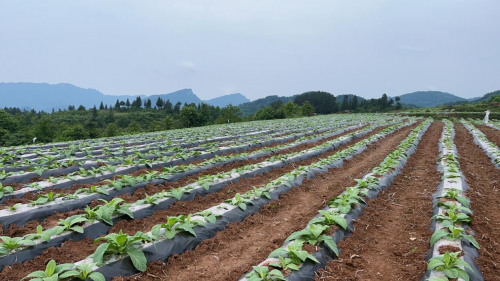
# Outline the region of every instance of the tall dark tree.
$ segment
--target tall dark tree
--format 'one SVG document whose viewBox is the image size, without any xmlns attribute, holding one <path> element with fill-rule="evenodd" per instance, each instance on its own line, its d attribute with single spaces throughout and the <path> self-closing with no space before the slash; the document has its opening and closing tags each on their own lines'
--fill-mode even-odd
<svg viewBox="0 0 500 281">
<path fill-rule="evenodd" d="M 156 102 L 156 106 L 158 109 L 162 109 L 164 104 L 163 99 L 160 97 L 159 96 Z"/>
<path fill-rule="evenodd" d="M 356 95 L 354 95 L 351 101 L 351 106 L 350 106 L 352 110 L 357 110 L 358 106 L 358 100 Z"/>
<path fill-rule="evenodd" d="M 347 110 L 349 110 L 350 109 L 348 100 L 348 96 L 346 95 L 345 94 L 341 105 L 341 109 L 342 111 Z"/>
<path fill-rule="evenodd" d="M 117 100 L 115 104 L 115 109 L 119 109 L 120 107 L 120 102 L 117 98 Z"/>
<path fill-rule="evenodd" d="M 174 107 L 173 109 L 173 113 L 178 114 L 180 113 L 180 109 L 182 104 L 181 102 L 177 102 Z"/>
<path fill-rule="evenodd" d="M 104 105 L 102 101 L 101 101 L 100 105 L 99 110 L 104 110 Z"/>
<path fill-rule="evenodd" d="M 167 113 L 173 113 L 173 106 L 169 99 L 168 98 L 165 102 L 164 107 Z"/>
</svg>

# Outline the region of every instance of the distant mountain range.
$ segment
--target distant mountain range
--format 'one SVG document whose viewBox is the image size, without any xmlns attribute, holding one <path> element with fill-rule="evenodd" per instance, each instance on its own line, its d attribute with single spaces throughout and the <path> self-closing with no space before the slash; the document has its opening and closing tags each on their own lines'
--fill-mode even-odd
<svg viewBox="0 0 500 281">
<path fill-rule="evenodd" d="M 95 106 L 99 106 L 101 102 L 108 105 L 114 105 L 117 99 L 125 102 L 128 98 L 131 102 L 139 96 L 133 96 L 121 95 L 117 96 L 111 95 L 106 95 L 94 89 L 85 89 L 69 84 L 64 83 L 58 84 L 36 83 L 0 83 L 0 108 L 7 107 L 18 107 L 22 109 L 28 109 L 43 110 L 48 112 L 53 109 L 66 109 L 70 105 L 78 106 L 82 105 L 88 108 Z M 243 95 L 239 93 L 221 96 L 210 100 L 202 100 L 190 89 L 183 89 L 171 93 L 151 96 L 139 95 L 144 100 L 150 98 L 154 107 L 159 96 L 165 101 L 168 100 L 174 105 L 178 102 L 185 103 L 193 103 L 197 104 L 204 102 L 215 106 L 224 107 L 230 104 L 239 106 L 244 116 L 252 115 L 259 109 L 279 100 L 285 103 L 294 100 L 295 96 L 280 96 L 274 95 L 251 101 Z M 483 97 L 465 99 L 449 93 L 437 91 L 419 91 L 399 96 L 402 104 L 417 107 L 432 107 L 447 104 L 454 104 L 464 102 L 471 102 L 489 98 L 491 95 L 498 94 L 499 91 L 487 94 Z M 341 103 L 343 99 L 344 95 L 336 95 L 337 103 Z M 362 102 L 363 98 L 358 96 L 358 102 Z M 354 95 L 347 95 L 350 101 Z"/>
<path fill-rule="evenodd" d="M 467 99 L 459 97 L 455 95 L 449 93 L 437 91 L 417 91 L 419 92 L 414 92 L 406 94 L 399 96 L 401 103 L 409 105 L 413 105 L 419 107 L 432 107 L 454 102 L 467 101 Z"/>
<path fill-rule="evenodd" d="M 94 89 L 85 89 L 69 84 L 64 83 L 58 84 L 36 83 L 0 83 L 0 107 L 15 107 L 39 110 L 50 111 L 53 109 L 64 109 L 71 105 L 78 107 L 80 105 L 87 107 L 99 106 L 101 102 L 108 105 L 114 105 L 117 99 L 125 102 L 128 98 L 131 102 L 139 96 L 118 95 L 120 96 L 106 95 Z M 251 101 L 241 94 L 237 93 L 223 96 L 208 100 L 202 100 L 194 94 L 191 89 L 184 89 L 169 94 L 155 95 L 150 96 L 140 95 L 141 99 L 145 99 L 150 98 L 154 105 L 159 96 L 165 101 L 170 100 L 174 106 L 177 102 L 198 104 L 204 102 L 216 106 L 223 107 L 229 104 L 237 105 Z"/>
</svg>

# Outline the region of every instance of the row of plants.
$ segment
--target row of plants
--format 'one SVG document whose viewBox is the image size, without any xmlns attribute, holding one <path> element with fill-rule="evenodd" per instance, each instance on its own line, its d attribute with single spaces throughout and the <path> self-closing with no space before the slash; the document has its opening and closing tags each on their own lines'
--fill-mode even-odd
<svg viewBox="0 0 500 281">
<path fill-rule="evenodd" d="M 125 215 L 133 219 L 131 208 L 141 209 L 147 206 L 152 207 L 158 204 L 162 201 L 174 198 L 181 200 L 182 195 L 186 193 L 190 193 L 198 189 L 203 189 L 208 190 L 211 186 L 219 183 L 223 181 L 230 181 L 239 176 L 240 177 L 264 166 L 271 161 L 266 160 L 260 164 L 247 165 L 242 167 L 236 168 L 229 172 L 210 175 L 200 177 L 197 182 L 168 191 L 163 191 L 150 196 L 146 194 L 146 198 L 137 201 L 131 204 L 124 204 L 116 198 L 109 202 L 102 200 L 103 204 L 90 209 L 88 206 L 85 208 L 86 216 L 82 216 L 87 220 L 78 220 L 78 223 L 88 222 L 92 223 L 96 219 L 111 225 L 113 224 L 112 217 Z M 373 125 L 366 128 L 335 139 L 327 143 L 334 148 L 336 144 L 357 134 L 367 132 L 372 130 L 377 126 Z M 35 204 L 39 206 L 49 203 L 55 203 L 55 199 L 63 197 L 63 194 L 56 194 L 50 193 L 46 196 L 40 197 L 36 201 L 44 200 Z M 82 189 L 77 191 L 73 196 L 83 193 L 89 194 L 94 193 L 105 194 L 109 194 L 105 187 L 92 186 L 92 189 Z M 45 237 L 50 237 L 61 234 L 60 227 L 47 230 L 44 232 Z M 289 154 L 291 156 L 302 155 L 315 148 L 305 150 L 302 152 Z M 7 211 L 14 212 L 21 206 L 13 206 Z M 39 225 L 37 240 L 41 238 L 42 230 Z M 404 123 L 391 128 L 393 129 L 407 125 L 410 123 Z M 23 207 L 22 211 L 31 210 Z M 66 229 L 63 231 L 70 231 L 73 229 Z M 102 216 L 107 213 L 108 217 Z M 32 234 L 27 237 L 34 237 Z M 42 243 L 42 240 L 37 241 Z"/>
<path fill-rule="evenodd" d="M 308 270 L 319 270 L 320 262 L 316 257 L 322 257 L 324 262 L 340 254 L 334 239 L 336 231 L 330 233 L 332 227 L 342 232 L 354 230 L 348 226 L 353 224 L 354 217 L 351 215 L 348 222 L 345 216 L 367 204 L 363 198 L 368 196 L 369 191 L 376 193 L 380 192 L 379 178 L 396 173 L 408 156 L 408 150 L 419 143 L 421 135 L 426 131 L 432 120 L 428 119 L 418 126 L 399 144 L 397 148 L 387 155 L 383 161 L 369 173 L 360 179 L 355 179 L 357 185 L 347 188 L 341 194 L 330 199 L 326 208 L 318 211 L 318 215 L 310 221 L 304 229 L 293 233 L 286 239 L 284 245 L 270 253 L 267 259 L 256 266 L 240 280 L 245 281 L 286 280 L 283 272 L 291 274 L 303 270 L 302 265 L 307 261 L 319 264 L 315 267 L 309 267 Z M 309 244 L 326 250 L 322 255 L 319 250 L 312 254 L 303 249 L 304 244 Z M 314 279 L 314 272 L 309 273 Z M 338 235 L 339 239 L 344 235 Z"/>
<path fill-rule="evenodd" d="M 37 144 L 25 146 L 9 147 L 3 147 L 0 151 L 0 157 L 9 154 L 14 157 L 25 154 L 36 154 L 40 155 L 48 153 L 59 153 L 71 146 L 76 146 L 81 153 L 90 148 L 90 149 L 127 145 L 135 145 L 152 141 L 161 141 L 167 139 L 173 141 L 185 141 L 189 139 L 205 142 L 211 139 L 216 140 L 240 135 L 244 134 L 269 133 L 276 130 L 280 131 L 284 128 L 294 128 L 303 125 L 311 127 L 318 123 L 325 124 L 334 119 L 343 119 L 338 121 L 349 119 L 329 116 L 320 116 L 318 117 L 297 119 L 275 120 L 275 122 L 269 121 L 246 123 L 226 124 L 186 129 L 171 130 L 162 132 L 146 133 L 118 137 L 65 142 L 65 143 Z"/>
<path fill-rule="evenodd" d="M 487 138 L 485 134 L 478 129 L 469 121 L 462 118 L 461 123 L 466 127 L 473 137 L 475 142 L 488 156 L 496 167 L 500 169 L 500 150 L 498 146 Z"/>
<path fill-rule="evenodd" d="M 98 267 L 129 257 L 135 268 L 141 271 L 145 271 L 147 261 L 143 251 L 147 247 L 152 247 L 154 243 L 160 243 L 161 241 L 172 240 L 180 233 L 196 236 L 196 227 L 204 228 L 208 227 L 208 223 L 213 224 L 218 222 L 224 214 L 233 210 L 246 210 L 250 204 L 263 204 L 261 199 L 265 199 L 264 202 L 268 202 L 269 198 L 277 198 L 279 193 L 284 192 L 291 188 L 294 181 L 298 179 L 303 179 L 312 169 L 321 167 L 346 158 L 360 152 L 360 148 L 366 147 L 367 144 L 378 140 L 384 136 L 411 123 L 405 123 L 404 125 L 400 124 L 386 128 L 381 132 L 367 139 L 361 141 L 350 147 L 318 161 L 308 166 L 302 166 L 270 182 L 262 187 L 256 188 L 244 194 L 236 194 L 233 198 L 229 199 L 225 202 L 195 214 L 167 218 L 165 223 L 160 224 L 153 227 L 150 232 L 146 233 L 139 232 L 133 236 L 121 233 L 111 233 L 95 242 L 104 241 L 90 258 L 76 264 L 89 263 L 96 263 Z M 257 207 L 254 211 L 258 211 Z"/>
<path fill-rule="evenodd" d="M 62 177 L 50 177 L 45 181 L 39 181 L 28 184 L 18 191 L 12 191 L 10 195 L 16 195 L 41 190 L 45 188 L 53 187 L 58 184 L 68 186 L 75 182 L 86 179 L 93 179 L 97 182 L 104 176 L 114 175 L 122 171 L 128 171 L 127 168 L 143 165 L 148 168 L 151 168 L 180 159 L 187 159 L 202 154 L 202 152 L 196 151 L 192 151 L 184 154 L 180 152 L 170 156 L 164 156 L 155 160 L 149 160 L 143 159 L 131 161 L 124 160 L 121 165 L 105 165 L 87 170 L 82 169 Z M 167 167 L 163 167 L 162 171 L 156 174 L 152 179 L 166 179 L 173 174 L 185 172 L 200 167 L 213 164 L 219 164 L 240 159 L 244 159 L 258 155 L 263 155 L 292 148 L 313 139 L 320 139 L 328 137 L 335 133 L 339 129 L 336 128 L 315 136 L 304 136 L 288 144 L 280 144 L 273 147 L 265 147 L 249 153 L 247 152 L 237 153 L 227 156 L 223 156 L 217 155 L 196 165 L 179 165 Z M 118 175 L 122 179 L 112 180 L 107 180 L 110 186 L 119 190 L 124 186 L 133 186 L 137 182 L 133 177 L 126 175 Z M 349 127 L 343 127 L 344 130 Z"/>
<path fill-rule="evenodd" d="M 10 176 L 23 175 L 29 172 L 34 173 L 40 176 L 46 171 L 54 169 L 62 169 L 73 166 L 81 166 L 85 164 L 95 165 L 109 164 L 126 161 L 128 162 L 140 159 L 148 159 L 171 155 L 175 153 L 187 153 L 192 150 L 203 150 L 207 153 L 219 151 L 222 146 L 229 148 L 233 147 L 244 146 L 275 139 L 276 137 L 284 133 L 280 132 L 276 134 L 244 136 L 237 138 L 237 141 L 227 142 L 208 142 L 203 147 L 183 148 L 196 145 L 196 143 L 178 143 L 174 145 L 169 141 L 153 144 L 142 145 L 134 147 L 126 147 L 124 146 L 113 149 L 105 148 L 99 151 L 100 155 L 94 155 L 91 149 L 87 150 L 87 155 L 84 157 L 76 158 L 71 156 L 72 150 L 65 151 L 64 154 L 55 155 L 45 154 L 43 157 L 30 159 L 26 158 L 19 161 L 10 158 L 13 164 L 4 166 L 3 170 L 0 171 L 1 176 L 0 181 Z M 304 130 L 294 130 L 297 132 L 291 136 L 297 135 Z M 9 156 L 4 156 L 3 159 L 7 158 Z"/>
<path fill-rule="evenodd" d="M 435 224 L 435 230 L 430 240 L 431 252 L 431 257 L 428 262 L 427 280 L 432 281 L 463 280 L 467 281 L 470 279 L 469 275 L 475 273 L 471 265 L 464 260 L 464 249 L 462 246 L 462 240 L 466 241 L 479 250 L 479 244 L 469 232 L 468 224 L 472 221 L 470 206 L 470 201 L 464 194 L 464 188 L 462 175 L 458 159 L 458 155 L 453 140 L 454 134 L 453 123 L 444 118 L 444 128 L 442 136 L 440 140 L 440 149 L 441 151 L 439 159 L 440 169 L 443 175 L 441 183 L 436 194 L 437 207 L 432 219 Z M 440 252 L 440 247 L 455 248 L 456 251 L 451 251 Z"/>
</svg>

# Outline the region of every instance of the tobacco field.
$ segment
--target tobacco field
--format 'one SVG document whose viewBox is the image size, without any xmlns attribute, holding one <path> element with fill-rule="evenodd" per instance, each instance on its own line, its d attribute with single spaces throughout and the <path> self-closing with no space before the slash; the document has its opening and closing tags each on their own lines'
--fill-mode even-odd
<svg viewBox="0 0 500 281">
<path fill-rule="evenodd" d="M 488 124 L 474 119 L 449 119 L 437 120 L 389 114 L 337 114 L 302 118 L 229 124 L 81 141 L 0 148 L 0 280 L 194 280 L 432 280 L 500 280 L 500 122 L 492 121 Z"/>
</svg>

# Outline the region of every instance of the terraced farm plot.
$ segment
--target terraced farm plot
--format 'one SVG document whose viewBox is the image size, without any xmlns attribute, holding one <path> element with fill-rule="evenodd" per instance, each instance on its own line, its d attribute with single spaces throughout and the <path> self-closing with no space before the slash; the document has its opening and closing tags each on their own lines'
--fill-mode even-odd
<svg viewBox="0 0 500 281">
<path fill-rule="evenodd" d="M 86 141 L 0 149 L 0 280 L 71 280 L 424 280 L 499 280 L 500 217 L 494 209 L 499 207 L 500 132 L 495 122 L 486 125 L 476 120 L 449 121 L 380 114 L 345 114 L 271 121 L 243 123 Z"/>
</svg>

